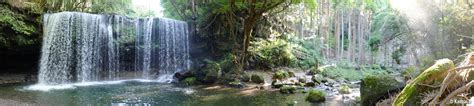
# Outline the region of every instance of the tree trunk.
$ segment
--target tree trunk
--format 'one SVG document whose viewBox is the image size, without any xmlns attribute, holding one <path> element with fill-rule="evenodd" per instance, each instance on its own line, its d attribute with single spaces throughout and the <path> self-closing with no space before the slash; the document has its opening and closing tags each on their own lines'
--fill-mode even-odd
<svg viewBox="0 0 474 106">
<path fill-rule="evenodd" d="M 242 51 L 241 64 L 240 69 L 243 70 L 244 68 L 247 56 L 247 50 L 250 44 L 250 40 L 252 36 L 253 27 L 254 27 L 258 19 L 260 19 L 261 15 L 257 14 L 253 15 L 252 15 L 244 20 L 244 27 L 243 29 L 244 33 L 243 47 Z"/>
<path fill-rule="evenodd" d="M 341 38 L 340 53 L 341 54 L 339 54 L 341 59 L 344 59 L 344 54 L 343 56 L 344 52 L 344 37 L 345 39 L 344 34 L 344 8 L 341 13 L 341 27 L 340 25 L 341 29 L 341 35 L 339 35 Z"/>
<path fill-rule="evenodd" d="M 336 39 L 334 51 L 334 57 L 337 59 L 335 60 L 339 60 L 339 52 L 340 42 L 339 44 L 340 40 L 340 21 L 339 19 L 340 17 L 337 10 L 334 10 L 337 12 L 334 14 L 335 18 L 334 22 L 335 24 L 335 29 L 336 31 L 334 35 L 335 35 Z"/>
<path fill-rule="evenodd" d="M 352 46 L 352 32 L 350 31 L 352 31 L 351 27 L 352 29 L 351 25 L 352 19 L 352 11 L 350 8 L 349 11 L 350 9 L 348 17 L 349 18 L 348 21 L 348 47 L 347 58 L 351 63 L 352 61 L 352 56 L 351 56 L 353 51 L 351 50 L 353 49 Z"/>
</svg>

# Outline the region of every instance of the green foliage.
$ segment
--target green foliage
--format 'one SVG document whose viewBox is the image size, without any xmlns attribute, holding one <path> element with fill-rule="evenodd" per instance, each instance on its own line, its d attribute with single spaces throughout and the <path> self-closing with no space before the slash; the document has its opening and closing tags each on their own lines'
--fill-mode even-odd
<svg viewBox="0 0 474 106">
<path fill-rule="evenodd" d="M 1 14 L 0 21 L 0 27 L 10 27 L 15 31 L 20 32 L 17 34 L 21 34 L 30 35 L 36 30 L 34 26 L 32 25 L 26 24 L 24 21 L 25 15 L 16 13 L 11 10 L 5 5 L 0 5 L 0 16 Z"/>
<path fill-rule="evenodd" d="M 308 69 L 313 67 L 317 67 L 319 65 L 319 61 L 322 60 L 321 55 L 319 51 L 322 50 L 319 48 L 323 48 L 321 43 L 320 43 L 318 39 L 315 38 L 303 40 L 303 39 L 296 37 L 292 37 L 288 35 L 289 36 L 289 40 L 292 45 L 292 52 L 295 57 L 296 57 L 297 61 L 295 62 L 296 64 L 299 68 Z"/>
<path fill-rule="evenodd" d="M 322 74 L 323 75 L 325 76 L 333 79 L 342 78 L 346 80 L 359 80 L 363 78 L 365 77 L 363 76 L 374 75 L 383 75 L 388 74 L 387 70 L 384 70 L 380 68 L 362 68 L 358 70 L 354 69 L 354 68 L 336 67 L 328 67 L 321 70 Z"/>
<path fill-rule="evenodd" d="M 249 49 L 249 54 L 251 57 L 250 61 L 251 60 L 255 60 L 253 62 L 259 66 L 263 66 L 269 68 L 274 68 L 280 66 L 288 66 L 294 63 L 296 60 L 295 56 L 292 54 L 291 49 L 292 51 L 291 46 L 288 42 L 288 41 L 281 39 L 277 39 L 273 41 L 263 39 L 259 39 L 255 42 L 253 42 Z"/>
<path fill-rule="evenodd" d="M 392 53 L 391 57 L 393 57 L 391 58 L 395 60 L 397 64 L 400 64 L 401 63 L 401 59 L 402 57 L 405 53 L 406 52 L 404 47 L 401 47 L 397 49 Z"/>
<path fill-rule="evenodd" d="M 295 93 L 296 91 L 296 87 L 294 86 L 284 85 L 280 88 L 279 92 L 280 90 L 280 93 L 288 94 L 289 93 Z"/>
<path fill-rule="evenodd" d="M 323 102 L 327 99 L 325 99 L 326 94 L 322 91 L 314 89 L 311 89 L 307 95 L 306 94 L 305 100 L 309 102 L 315 103 L 319 102 Z"/>
<path fill-rule="evenodd" d="M 113 14 L 130 15 L 134 15 L 135 11 L 132 8 L 132 0 L 93 0 L 92 3 L 92 7 L 91 5 L 90 9 L 92 13 L 109 14 Z M 143 15 L 142 13 L 141 15 Z M 148 15 L 147 13 L 146 15 Z"/>
<path fill-rule="evenodd" d="M 255 74 L 254 73 L 251 77 L 251 80 L 252 82 L 260 84 L 265 82 L 263 76 Z"/>
<path fill-rule="evenodd" d="M 50 12 L 74 11 L 92 13 L 109 14 L 114 14 L 129 15 L 133 16 L 135 12 L 133 11 L 132 6 L 132 0 L 32 0 L 28 3 L 34 3 L 38 6 L 43 7 L 43 11 Z"/>
<path fill-rule="evenodd" d="M 26 14 L 19 11 L 12 10 L 10 6 L 4 4 L 0 4 L 0 28 L 2 31 L 0 34 L 0 47 L 5 48 L 11 48 L 14 46 L 32 45 L 33 44 L 38 43 L 39 39 L 39 37 L 33 35 L 37 30 L 35 26 L 38 23 L 34 21 L 29 21 L 28 18 L 33 18 L 31 17 Z"/>
<path fill-rule="evenodd" d="M 280 80 L 288 78 L 289 76 L 288 72 L 287 72 L 283 70 L 277 70 L 279 71 L 275 72 L 272 78 L 272 79 L 276 79 Z"/>
<path fill-rule="evenodd" d="M 237 67 L 236 66 L 234 63 L 236 61 L 237 57 L 234 55 L 230 53 L 227 54 L 219 61 L 218 62 L 220 65 L 223 71 L 224 69 L 224 72 L 228 72 L 231 71 L 236 70 Z"/>
<path fill-rule="evenodd" d="M 381 39 L 382 39 L 380 34 L 379 36 L 377 31 L 376 33 L 373 34 L 373 36 L 370 36 L 369 41 L 369 45 L 371 49 L 372 52 L 374 52 L 378 50 L 378 45 L 380 45 Z"/>
</svg>

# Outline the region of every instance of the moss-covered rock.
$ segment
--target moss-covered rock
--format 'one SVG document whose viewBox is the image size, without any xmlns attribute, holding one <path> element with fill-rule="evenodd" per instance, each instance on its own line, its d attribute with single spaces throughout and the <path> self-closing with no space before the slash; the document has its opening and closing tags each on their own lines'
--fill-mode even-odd
<svg viewBox="0 0 474 106">
<path fill-rule="evenodd" d="M 441 84 L 450 69 L 452 69 L 455 67 L 453 62 L 451 60 L 447 59 L 440 59 L 442 60 L 437 60 L 435 64 L 424 71 L 409 83 L 406 86 L 395 99 L 392 105 L 397 106 L 402 106 L 408 104 L 418 104 L 421 100 L 419 97 L 424 93 L 431 91 L 431 88 L 419 85 L 437 85 Z"/>
<path fill-rule="evenodd" d="M 351 93 L 351 88 L 346 84 L 342 84 L 338 89 L 339 93 L 343 94 L 347 94 Z"/>
<path fill-rule="evenodd" d="M 325 93 L 322 91 L 314 89 L 310 90 L 305 99 L 306 101 L 314 103 L 323 102 L 324 102 L 326 98 L 325 97 Z"/>
<path fill-rule="evenodd" d="M 250 82 L 250 78 L 251 79 L 249 75 L 245 73 L 243 75 L 242 73 L 241 80 L 244 82 Z"/>
<path fill-rule="evenodd" d="M 257 84 L 265 83 L 263 76 L 255 74 L 254 73 L 251 77 L 251 81 L 254 83 L 259 83 Z"/>
<path fill-rule="evenodd" d="M 288 72 L 287 72 L 283 70 L 277 70 L 279 71 L 275 72 L 272 78 L 275 79 L 282 80 L 288 78 L 289 76 Z"/>
<path fill-rule="evenodd" d="M 206 63 L 208 63 L 196 72 L 196 77 L 199 81 L 207 84 L 211 84 L 215 82 L 221 78 L 222 74 L 220 65 L 217 63 L 212 61 L 206 60 Z"/>
<path fill-rule="evenodd" d="M 318 83 L 322 83 L 327 81 L 322 75 L 316 74 L 317 75 L 313 75 L 311 79 L 313 82 Z"/>
<path fill-rule="evenodd" d="M 404 85 L 403 81 L 398 80 L 392 76 L 388 75 L 381 75 L 377 76 L 369 75 L 371 76 L 367 76 L 362 80 L 361 85 L 361 91 L 360 89 L 361 95 L 361 101 L 363 106 L 372 106 L 376 104 L 378 100 L 384 99 L 389 97 L 390 90 L 391 91 L 398 90 L 398 89 L 403 87 Z"/>
<path fill-rule="evenodd" d="M 181 83 L 188 86 L 195 85 L 196 83 L 196 78 L 194 77 L 187 77 L 189 78 L 185 78 L 185 79 L 181 81 Z"/>
<path fill-rule="evenodd" d="M 291 93 L 295 93 L 296 91 L 296 87 L 295 86 L 283 85 L 280 89 L 280 93 L 285 93 L 283 94 Z"/>
</svg>

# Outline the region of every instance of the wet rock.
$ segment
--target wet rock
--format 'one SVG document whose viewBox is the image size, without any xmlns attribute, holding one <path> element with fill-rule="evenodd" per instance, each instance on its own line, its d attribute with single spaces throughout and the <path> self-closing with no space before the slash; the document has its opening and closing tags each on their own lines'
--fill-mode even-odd
<svg viewBox="0 0 474 106">
<path fill-rule="evenodd" d="M 327 82 L 325 82 L 325 85 L 330 86 L 332 87 L 334 84 L 338 84 L 337 83 L 335 80 L 331 79 L 328 78 L 327 80 L 326 78 Z"/>
<path fill-rule="evenodd" d="M 272 87 L 275 88 L 279 88 L 283 86 L 284 85 L 286 84 L 284 84 L 279 80 L 273 80 L 272 83 Z"/>
<path fill-rule="evenodd" d="M 228 86 L 236 88 L 244 88 L 246 85 L 240 81 L 233 81 L 231 82 L 230 83 L 229 81 Z"/>
<path fill-rule="evenodd" d="M 189 77 L 193 77 L 194 76 L 192 72 L 193 71 L 188 70 L 186 71 L 181 71 L 174 74 L 174 78 L 175 78 L 179 81 L 183 80 Z"/>
<path fill-rule="evenodd" d="M 292 80 L 279 81 L 281 80 L 275 80 L 272 82 L 272 86 L 275 88 L 279 88 L 284 85 L 295 85 L 298 83 L 294 82 L 290 81 Z"/>
<path fill-rule="evenodd" d="M 313 87 L 317 85 L 313 82 L 307 82 L 306 81 L 305 86 L 309 87 Z"/>
</svg>

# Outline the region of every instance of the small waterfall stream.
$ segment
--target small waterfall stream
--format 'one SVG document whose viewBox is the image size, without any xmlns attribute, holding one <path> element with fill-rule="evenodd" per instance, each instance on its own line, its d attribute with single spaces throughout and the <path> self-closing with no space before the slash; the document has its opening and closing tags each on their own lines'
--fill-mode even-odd
<svg viewBox="0 0 474 106">
<path fill-rule="evenodd" d="M 169 76 L 164 78 L 169 81 L 171 75 L 176 72 L 190 68 L 189 53 L 189 45 L 188 41 L 189 37 L 188 26 L 186 22 L 163 18 L 132 18 L 115 15 L 101 15 L 73 12 L 60 12 L 62 13 L 48 14 L 44 16 L 44 29 L 43 44 L 40 62 L 39 80 L 39 84 L 52 85 L 69 83 L 74 82 L 83 82 L 126 79 L 138 78 L 139 79 L 159 79 L 164 80 L 160 76 Z"/>
</svg>

